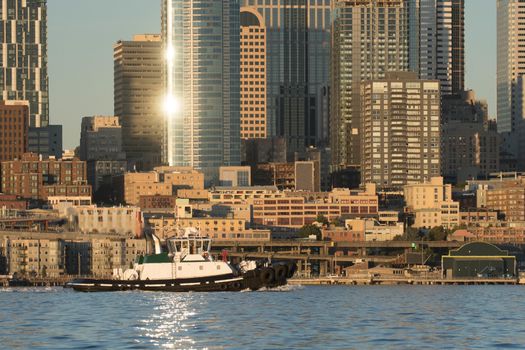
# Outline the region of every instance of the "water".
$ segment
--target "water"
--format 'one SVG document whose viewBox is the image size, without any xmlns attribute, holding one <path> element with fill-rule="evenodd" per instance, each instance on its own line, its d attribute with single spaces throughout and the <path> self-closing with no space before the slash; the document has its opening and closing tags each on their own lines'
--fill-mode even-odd
<svg viewBox="0 0 525 350">
<path fill-rule="evenodd" d="M 0 348 L 7 349 L 39 348 L 44 349 L 78 348 L 125 349 L 159 348 L 186 349 L 446 349 L 525 348 L 525 288 L 518 286 L 335 286 L 331 287 L 285 287 L 278 291 L 269 291 L 230 293 L 189 294 L 142 292 L 103 293 L 84 294 L 58 288 L 38 289 L 0 289 Z"/>
</svg>

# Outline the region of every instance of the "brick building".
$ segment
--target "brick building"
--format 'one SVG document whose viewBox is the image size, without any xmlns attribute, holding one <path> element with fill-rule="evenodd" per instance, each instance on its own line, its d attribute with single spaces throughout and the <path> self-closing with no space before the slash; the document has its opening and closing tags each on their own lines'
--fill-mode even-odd
<svg viewBox="0 0 525 350">
<path fill-rule="evenodd" d="M 0 101 L 0 161 L 7 161 L 19 158 L 28 150 L 28 135 L 29 113 L 29 106 L 27 101 Z"/>
<path fill-rule="evenodd" d="M 27 199 L 46 200 L 50 196 L 91 196 L 91 186 L 88 185 L 86 179 L 86 163 L 77 159 L 67 160 L 47 159 L 43 160 L 38 155 L 31 153 L 26 153 L 20 159 L 9 161 L 5 161 L 1 163 L 2 179 L 2 191 L 4 194 L 15 195 Z"/>
<path fill-rule="evenodd" d="M 504 216 L 506 221 L 525 221 L 525 187 L 522 178 L 517 181 L 509 181 L 496 188 L 490 189 L 486 192 L 486 208 L 499 211 Z"/>
</svg>

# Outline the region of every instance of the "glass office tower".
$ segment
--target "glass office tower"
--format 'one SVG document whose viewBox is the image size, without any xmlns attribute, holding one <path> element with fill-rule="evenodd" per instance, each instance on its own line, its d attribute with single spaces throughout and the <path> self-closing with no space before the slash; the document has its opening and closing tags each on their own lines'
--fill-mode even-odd
<svg viewBox="0 0 525 350">
<path fill-rule="evenodd" d="M 30 107 L 30 127 L 44 127 L 48 125 L 49 119 L 47 56 L 47 0 L 10 0 L 1 2 L 0 27 L 0 36 L 2 44 L 2 65 L 0 69 L 0 78 L 1 100 L 28 100 Z"/>
<path fill-rule="evenodd" d="M 240 165 L 240 16 L 240 9 L 238 0 L 211 1 L 207 0 L 162 0 L 162 27 L 164 48 L 166 57 L 166 129 L 164 147 L 164 156 L 167 163 L 173 166 L 190 166 L 204 172 L 208 184 L 215 183 L 218 178 L 220 165 Z"/>
</svg>

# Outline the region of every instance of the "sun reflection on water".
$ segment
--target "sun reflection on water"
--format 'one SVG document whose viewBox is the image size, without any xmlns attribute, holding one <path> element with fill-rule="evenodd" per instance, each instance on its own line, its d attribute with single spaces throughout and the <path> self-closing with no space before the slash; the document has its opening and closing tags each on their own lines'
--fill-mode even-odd
<svg viewBox="0 0 525 350">
<path fill-rule="evenodd" d="M 153 299 L 152 304 L 156 305 L 144 319 L 140 320 L 137 327 L 137 335 L 136 344 L 155 346 L 172 349 L 195 349 L 196 342 L 190 334 L 192 329 L 195 329 L 197 321 L 201 322 L 197 316 L 198 310 L 206 310 L 206 301 L 193 294 L 182 294 L 168 293 L 166 294 L 152 294 Z"/>
</svg>

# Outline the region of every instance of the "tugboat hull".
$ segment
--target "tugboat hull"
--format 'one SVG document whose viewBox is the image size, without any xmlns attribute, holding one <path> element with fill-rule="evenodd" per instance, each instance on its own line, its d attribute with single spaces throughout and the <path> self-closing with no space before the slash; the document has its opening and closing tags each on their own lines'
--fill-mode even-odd
<svg viewBox="0 0 525 350">
<path fill-rule="evenodd" d="M 153 280 L 123 280 L 101 279 L 78 279 L 67 283 L 64 288 L 71 288 L 76 291 L 87 292 L 104 292 L 137 290 L 148 291 L 183 292 L 206 292 L 229 291 L 239 291 L 247 289 L 256 290 L 263 288 L 273 288 L 287 283 L 287 278 L 291 277 L 290 273 L 284 276 L 279 273 L 283 265 L 275 265 L 277 266 L 253 270 L 239 276 L 231 274 L 201 278 L 181 279 Z M 286 266 L 287 271 L 295 269 L 295 264 Z"/>
</svg>

